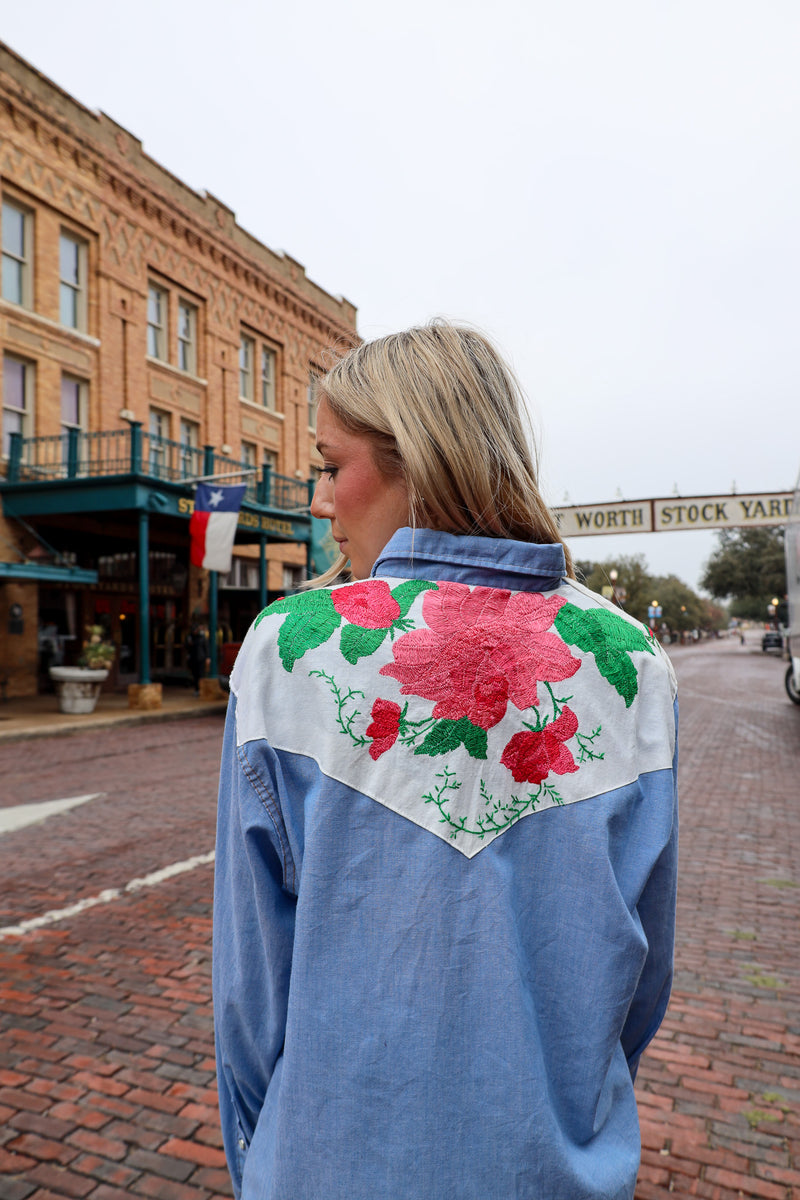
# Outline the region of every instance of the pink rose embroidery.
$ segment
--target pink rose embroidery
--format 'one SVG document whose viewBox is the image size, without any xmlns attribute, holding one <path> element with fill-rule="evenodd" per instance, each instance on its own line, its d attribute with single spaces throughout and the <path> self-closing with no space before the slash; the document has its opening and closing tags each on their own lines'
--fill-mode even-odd
<svg viewBox="0 0 800 1200">
<path fill-rule="evenodd" d="M 370 756 L 376 761 L 379 757 L 393 746 L 398 736 L 401 712 L 400 706 L 393 702 L 378 698 L 373 705 L 371 713 L 373 720 L 366 730 L 366 735 L 374 740 L 369 749 Z"/>
<path fill-rule="evenodd" d="M 387 629 L 400 617 L 401 611 L 400 606 L 393 596 L 387 583 L 383 580 L 362 581 L 348 586 L 335 589 L 331 594 L 332 603 L 337 612 L 351 623 L 365 629 Z"/>
<path fill-rule="evenodd" d="M 562 597 L 481 587 L 442 581 L 436 591 L 425 592 L 423 616 L 428 628 L 414 630 L 401 637 L 393 646 L 394 662 L 385 665 L 380 672 L 401 682 L 401 692 L 437 701 L 432 715 L 438 719 L 459 720 L 466 716 L 473 724 L 487 730 L 503 719 L 509 700 L 521 711 L 537 703 L 537 681 L 557 682 L 571 677 L 581 666 L 560 637 L 547 631 L 565 602 Z"/>
<path fill-rule="evenodd" d="M 561 775 L 577 771 L 578 767 L 570 751 L 563 743 L 574 735 L 578 727 L 576 715 L 566 706 L 558 718 L 537 732 L 531 731 L 514 734 L 502 753 L 501 761 L 511 772 L 516 781 L 540 784 L 551 771 Z"/>
</svg>

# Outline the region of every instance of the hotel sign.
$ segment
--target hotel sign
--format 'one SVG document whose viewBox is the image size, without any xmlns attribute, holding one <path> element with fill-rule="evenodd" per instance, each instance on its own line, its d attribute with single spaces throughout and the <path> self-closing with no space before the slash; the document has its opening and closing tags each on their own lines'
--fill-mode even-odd
<svg viewBox="0 0 800 1200">
<path fill-rule="evenodd" d="M 553 510 L 561 535 L 566 538 L 581 536 L 626 533 L 674 531 L 777 525 L 786 523 L 792 511 L 794 492 L 771 492 L 752 494 L 666 498 L 557 508 Z"/>
<path fill-rule="evenodd" d="M 237 529 L 250 531 L 261 534 L 270 534 L 286 540 L 307 541 L 309 536 L 309 528 L 307 520 L 300 522 L 288 519 L 251 511 L 242 508 L 238 516 Z M 194 500 L 186 497 L 179 497 L 177 503 L 178 514 L 189 517 L 194 510 Z"/>
</svg>

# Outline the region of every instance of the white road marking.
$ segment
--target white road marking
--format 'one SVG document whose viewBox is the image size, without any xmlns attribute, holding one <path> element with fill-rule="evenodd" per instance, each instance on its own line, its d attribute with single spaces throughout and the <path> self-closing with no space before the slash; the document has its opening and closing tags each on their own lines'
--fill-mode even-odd
<svg viewBox="0 0 800 1200">
<path fill-rule="evenodd" d="M 43 821 L 50 817 L 94 799 L 102 797 L 105 793 L 94 793 L 68 798 L 14 806 L 0 809 L 0 834 L 16 831 L 28 825 Z"/>
<path fill-rule="evenodd" d="M 83 912 L 98 905 L 109 903 L 122 897 L 127 893 L 132 893 L 158 884 L 168 879 L 214 861 L 215 851 L 211 851 L 164 867 L 145 876 L 132 879 L 124 887 L 106 889 L 97 895 L 85 898 L 73 904 L 60 909 L 51 910 L 37 917 L 27 919 L 18 924 L 0 928 L 0 940 L 14 936 L 21 936 L 30 931 L 54 924 Z"/>
</svg>

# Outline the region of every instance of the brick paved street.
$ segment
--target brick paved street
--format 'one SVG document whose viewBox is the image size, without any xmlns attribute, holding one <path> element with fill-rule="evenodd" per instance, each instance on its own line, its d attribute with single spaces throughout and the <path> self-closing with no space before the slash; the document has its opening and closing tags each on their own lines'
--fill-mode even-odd
<svg viewBox="0 0 800 1200">
<path fill-rule="evenodd" d="M 212 864 L 206 862 L 162 882 L 125 891 L 125 885 L 166 866 L 205 857 L 213 849 L 221 716 L 93 731 L 73 736 L 0 745 L 3 807 L 99 792 L 101 797 L 1 838 L 4 880 L 0 927 L 118 889 L 122 895 L 40 929 L 0 942 L 0 1005 L 3 1031 L 0 1061 L 0 1199 L 41 1200 L 70 1197 L 115 1200 L 133 1195 L 170 1200 L 206 1200 L 231 1195 L 217 1118 L 210 994 Z"/>
<path fill-rule="evenodd" d="M 675 650 L 673 657 L 681 690 L 681 851 L 676 978 L 666 1022 L 641 1064 L 638 1089 L 644 1150 L 636 1200 L 674 1195 L 733 1200 L 743 1197 L 782 1200 L 800 1196 L 800 710 L 791 704 L 783 689 L 784 662 L 726 641 Z"/>
<path fill-rule="evenodd" d="M 169 1200 L 213 1200 L 230 1195 L 216 1115 L 210 1002 L 211 862 L 221 717 L 210 716 L 145 726 L 92 730 L 68 737 L 0 744 L 2 808 L 90 794 L 96 798 L 0 837 L 3 877 L 0 927 L 14 927 L 48 913 L 47 922 L 0 941 L 0 1200 L 120 1200 L 131 1195 Z M 666 1023 L 641 1065 L 638 1085 L 644 1149 L 636 1200 L 691 1195 L 716 1200 L 785 1200 L 800 1195 L 800 713 L 783 692 L 784 663 L 731 640 L 674 649 L 681 690 L 682 852 L 676 985 Z M 152 874 L 176 862 L 186 869 L 167 878 Z"/>
</svg>

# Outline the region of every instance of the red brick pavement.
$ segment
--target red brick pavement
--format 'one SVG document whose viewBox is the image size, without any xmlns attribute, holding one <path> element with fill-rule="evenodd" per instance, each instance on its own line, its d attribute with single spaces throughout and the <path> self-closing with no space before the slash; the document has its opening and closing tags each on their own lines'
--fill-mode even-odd
<svg viewBox="0 0 800 1200">
<path fill-rule="evenodd" d="M 798 847 L 800 843 L 800 711 L 784 697 L 781 662 L 725 641 L 674 651 L 682 695 L 682 846 L 676 983 L 666 1022 L 641 1065 L 638 1086 L 644 1149 L 636 1200 L 695 1196 L 715 1200 L 785 1200 L 800 1195 L 800 944 Z M 45 928 L 0 942 L 0 1200 L 119 1200 L 130 1195 L 170 1200 L 210 1200 L 231 1196 L 217 1121 L 209 988 L 212 866 L 207 865 Z M 0 746 L 0 776 L 15 785 L 10 804 L 108 789 L 108 798 L 74 810 L 54 847 L 47 823 L 2 839 L 9 883 L 0 925 L 112 887 L 155 867 L 210 849 L 213 837 L 214 766 L 220 725 L 208 719 L 137 731 L 87 734 L 37 745 L 35 770 L 20 749 L 34 743 Z"/>
<path fill-rule="evenodd" d="M 154 886 L 127 893 L 48 927 L 0 942 L 0 1200 L 48 1200 L 67 1197 L 112 1200 L 135 1196 L 172 1200 L 214 1200 L 232 1195 L 222 1150 L 217 1109 L 210 996 L 211 903 L 213 868 L 209 863 Z M 0 745 L 3 806 L 98 792 L 101 797 L 58 817 L 2 837 L 4 880 L 0 927 L 124 885 L 159 868 L 212 850 L 222 718 L 207 717 L 143 726 L 93 730 L 70 737 Z"/>
<path fill-rule="evenodd" d="M 728 641 L 676 650 L 673 657 L 680 683 L 681 733 L 681 856 L 675 986 L 665 1023 L 642 1061 L 637 1086 L 644 1147 L 636 1200 L 652 1200 L 669 1195 L 705 1197 L 709 1200 L 789 1200 L 800 1195 L 800 735 L 800 710 L 789 702 L 783 690 L 784 663 Z"/>
</svg>

